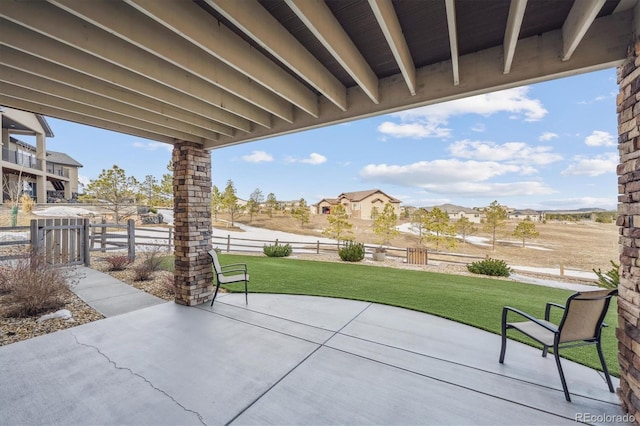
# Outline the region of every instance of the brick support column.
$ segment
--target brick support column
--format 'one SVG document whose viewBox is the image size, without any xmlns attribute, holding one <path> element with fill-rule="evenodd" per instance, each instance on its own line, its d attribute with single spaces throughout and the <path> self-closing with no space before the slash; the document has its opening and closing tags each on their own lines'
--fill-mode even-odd
<svg viewBox="0 0 640 426">
<path fill-rule="evenodd" d="M 173 186 L 174 194 L 175 256 L 175 269 L 176 303 L 191 306 L 205 302 L 211 298 L 213 289 L 212 282 L 213 278 L 211 262 L 207 252 L 211 247 L 211 232 L 212 228 L 211 215 L 211 161 L 210 152 L 204 150 L 196 142 L 175 142 L 172 156 L 174 172 Z"/>
<path fill-rule="evenodd" d="M 617 223 L 620 228 L 620 281 L 618 303 L 618 326 L 616 333 L 618 340 L 618 356 L 621 373 L 619 394 L 623 407 L 639 421 L 640 415 L 640 347 L 640 171 L 640 41 L 637 41 L 634 48 L 630 48 L 627 60 L 618 69 L 619 92 L 617 100 L 620 163 L 618 167 L 618 215 Z"/>
</svg>

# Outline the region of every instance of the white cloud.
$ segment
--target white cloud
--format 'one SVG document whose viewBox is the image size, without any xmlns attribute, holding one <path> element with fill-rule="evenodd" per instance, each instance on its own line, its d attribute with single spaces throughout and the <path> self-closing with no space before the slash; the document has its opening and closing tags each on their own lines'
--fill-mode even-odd
<svg viewBox="0 0 640 426">
<path fill-rule="evenodd" d="M 264 151 L 254 151 L 249 155 L 242 156 L 242 159 L 247 162 L 254 163 L 269 162 L 273 161 L 273 157 L 269 154 Z"/>
<path fill-rule="evenodd" d="M 439 138 L 450 137 L 451 129 L 440 127 L 438 127 L 440 123 L 435 121 L 431 122 L 421 123 L 399 124 L 388 122 L 384 122 L 378 127 L 378 131 L 384 134 L 397 138 L 423 138 L 434 137 Z"/>
<path fill-rule="evenodd" d="M 525 164 L 546 165 L 561 160 L 562 156 L 552 152 L 553 148 L 548 146 L 538 146 L 532 147 L 523 142 L 510 142 L 499 145 L 493 142 L 485 141 L 477 141 L 463 140 L 452 143 L 449 147 L 451 154 L 457 157 L 471 159 L 486 161 L 504 161 L 514 164 Z"/>
<path fill-rule="evenodd" d="M 471 129 L 472 131 L 480 133 L 486 131 L 486 125 L 483 123 L 477 123 L 471 127 Z"/>
<path fill-rule="evenodd" d="M 551 132 L 545 132 L 539 137 L 539 141 L 543 141 L 543 142 L 558 138 L 559 136 L 558 134 Z"/>
<path fill-rule="evenodd" d="M 138 148 L 150 151 L 154 151 L 158 149 L 162 148 L 168 151 L 168 152 L 172 152 L 173 148 L 173 145 L 159 142 L 134 142 L 133 145 L 134 148 Z"/>
<path fill-rule="evenodd" d="M 295 162 L 314 165 L 318 165 L 326 162 L 328 158 L 323 155 L 316 153 L 310 153 L 309 157 L 301 159 L 289 156 L 290 157 L 285 158 L 285 162 L 292 163 L 297 163 Z"/>
<path fill-rule="evenodd" d="M 434 194 L 440 194 L 446 197 L 494 197 L 496 193 L 504 196 L 549 194 L 556 192 L 541 181 L 489 182 L 490 179 L 513 173 L 526 173 L 529 169 L 516 165 L 505 164 L 491 161 L 462 161 L 455 158 L 445 160 L 423 161 L 405 165 L 372 164 L 365 166 L 360 172 L 360 177 L 365 180 L 385 184 L 390 184 L 408 187 L 420 188 Z"/>
<path fill-rule="evenodd" d="M 78 181 L 80 185 L 86 186 L 90 183 L 91 179 L 89 177 L 81 175 L 78 176 Z"/>
<path fill-rule="evenodd" d="M 607 95 L 600 95 L 593 98 L 589 100 L 583 101 L 579 101 L 578 104 L 585 105 L 592 104 L 609 99 L 614 98 L 617 96 L 617 92 L 613 91 L 614 92 L 611 92 Z"/>
<path fill-rule="evenodd" d="M 613 210 L 615 210 L 617 206 L 617 201 L 616 197 L 611 197 L 607 198 L 603 197 L 580 197 L 578 198 L 567 198 L 548 200 L 543 201 L 546 208 L 553 209 L 562 209 L 573 210 L 581 208 L 591 208 L 595 207 Z"/>
<path fill-rule="evenodd" d="M 520 87 L 491 93 L 479 95 L 395 113 L 390 116 L 401 119 L 402 124 L 396 124 L 388 121 L 378 127 L 379 132 L 396 137 L 422 138 L 431 137 L 449 137 L 452 130 L 446 127 L 450 117 L 468 114 L 475 114 L 487 116 L 502 112 L 510 113 L 510 118 L 521 119 L 528 121 L 538 121 L 546 115 L 547 111 L 539 100 L 528 97 L 529 87 Z"/>
<path fill-rule="evenodd" d="M 593 157 L 577 156 L 573 159 L 574 163 L 569 165 L 566 169 L 561 172 L 562 175 L 585 175 L 595 177 L 607 173 L 615 173 L 619 160 L 618 153 L 614 152 L 611 152 Z"/>
<path fill-rule="evenodd" d="M 616 146 L 616 141 L 613 136 L 609 133 L 604 131 L 594 130 L 591 135 L 587 136 L 585 140 L 585 144 L 589 146 Z"/>
<path fill-rule="evenodd" d="M 361 169 L 360 176 L 365 179 L 412 187 L 424 187 L 432 182 L 443 183 L 484 181 L 493 177 L 520 171 L 520 167 L 513 165 L 507 165 L 493 162 L 462 161 L 455 159 L 440 159 L 442 160 L 422 161 L 406 165 L 371 164 Z"/>
</svg>

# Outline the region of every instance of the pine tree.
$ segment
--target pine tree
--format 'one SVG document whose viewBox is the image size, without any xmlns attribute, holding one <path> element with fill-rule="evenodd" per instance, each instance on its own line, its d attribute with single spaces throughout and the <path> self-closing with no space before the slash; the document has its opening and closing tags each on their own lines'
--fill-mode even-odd
<svg viewBox="0 0 640 426">
<path fill-rule="evenodd" d="M 107 170 L 103 169 L 97 179 L 90 181 L 85 190 L 85 194 L 84 198 L 94 200 L 105 203 L 104 207 L 113 212 L 117 223 L 126 216 L 123 212 L 123 206 L 132 202 L 136 197 L 138 185 L 138 181 L 133 177 L 127 177 L 125 171 L 115 164 L 111 169 Z"/>
<path fill-rule="evenodd" d="M 167 169 L 170 173 L 163 174 L 160 182 L 158 195 L 160 199 L 159 201 L 161 205 L 166 206 L 171 206 L 173 203 L 173 196 L 174 192 L 173 185 L 173 162 L 171 161 L 167 164 Z"/>
<path fill-rule="evenodd" d="M 474 234 L 478 230 L 468 218 L 465 216 L 459 219 L 455 224 L 455 228 L 457 232 L 461 234 L 463 242 L 466 244 L 466 236 Z"/>
<path fill-rule="evenodd" d="M 399 232 L 396 227 L 398 219 L 395 209 L 391 203 L 386 203 L 382 212 L 376 216 L 373 226 L 373 232 L 381 238 L 380 242 L 381 246 L 388 245 L 393 237 L 399 234 Z"/>
<path fill-rule="evenodd" d="M 229 213 L 231 223 L 231 227 L 235 225 L 235 220 L 242 214 L 243 208 L 239 203 L 239 199 L 236 194 L 236 190 L 232 180 L 228 180 L 223 194 L 222 195 L 222 203 L 223 209 Z"/>
<path fill-rule="evenodd" d="M 485 209 L 485 213 L 484 230 L 490 233 L 492 237 L 492 250 L 496 251 L 495 250 L 496 238 L 497 232 L 505 226 L 505 225 L 508 214 L 506 208 L 502 206 L 495 200 Z"/>
<path fill-rule="evenodd" d="M 270 218 L 273 217 L 273 214 L 275 210 L 277 210 L 278 206 L 278 202 L 275 195 L 273 193 L 269 193 L 267 196 L 266 205 L 266 209 L 268 214 Z"/>
<path fill-rule="evenodd" d="M 437 207 L 434 207 L 433 209 L 425 214 L 423 221 L 424 229 L 430 233 L 426 236 L 428 240 L 435 243 L 435 250 L 438 251 L 441 244 L 443 244 L 450 248 L 455 248 L 457 244 L 455 237 L 456 234 L 454 225 L 450 223 L 449 215 L 444 211 Z"/>
<path fill-rule="evenodd" d="M 518 223 L 512 235 L 522 240 L 522 247 L 526 247 L 525 246 L 526 239 L 531 238 L 531 239 L 539 237 L 539 232 L 537 231 L 534 222 L 528 218 Z"/>
<path fill-rule="evenodd" d="M 298 206 L 293 208 L 292 213 L 292 217 L 297 220 L 301 221 L 301 227 L 305 227 L 303 226 L 310 221 L 310 211 L 306 201 L 304 198 L 301 198 L 298 203 Z"/>
<path fill-rule="evenodd" d="M 250 216 L 250 222 L 253 218 L 253 215 L 259 212 L 261 204 L 264 200 L 264 197 L 260 189 L 256 188 L 250 195 L 249 199 L 247 203 L 246 209 Z"/>
<path fill-rule="evenodd" d="M 217 216 L 220 211 L 223 207 L 222 194 L 216 185 L 213 185 L 211 193 L 211 201 L 212 213 L 216 222 L 217 220 Z"/>
<path fill-rule="evenodd" d="M 353 240 L 352 224 L 348 221 L 348 215 L 343 205 L 339 204 L 332 208 L 330 214 L 326 216 L 329 223 L 322 233 L 330 238 L 336 239 L 338 242 L 338 248 L 340 245 L 340 241 L 349 241 Z"/>
</svg>

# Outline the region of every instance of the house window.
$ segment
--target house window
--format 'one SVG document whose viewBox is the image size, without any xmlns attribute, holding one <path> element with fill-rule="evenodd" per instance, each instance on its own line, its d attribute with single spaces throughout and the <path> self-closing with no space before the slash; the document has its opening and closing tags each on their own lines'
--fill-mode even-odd
<svg viewBox="0 0 640 426">
<path fill-rule="evenodd" d="M 358 203 L 353 203 L 352 206 L 353 210 L 359 210 L 359 206 Z"/>
</svg>

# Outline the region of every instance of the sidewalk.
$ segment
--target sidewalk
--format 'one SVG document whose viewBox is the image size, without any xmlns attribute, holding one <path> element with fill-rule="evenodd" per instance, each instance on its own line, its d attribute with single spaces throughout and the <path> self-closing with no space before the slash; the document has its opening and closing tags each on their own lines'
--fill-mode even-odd
<svg viewBox="0 0 640 426">
<path fill-rule="evenodd" d="M 110 317 L 165 303 L 166 301 L 129 285 L 118 280 L 109 275 L 87 267 L 78 267 L 76 270 L 76 275 L 79 281 L 77 285 L 72 288 L 72 291 L 86 303 L 106 317 Z"/>
</svg>

